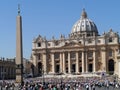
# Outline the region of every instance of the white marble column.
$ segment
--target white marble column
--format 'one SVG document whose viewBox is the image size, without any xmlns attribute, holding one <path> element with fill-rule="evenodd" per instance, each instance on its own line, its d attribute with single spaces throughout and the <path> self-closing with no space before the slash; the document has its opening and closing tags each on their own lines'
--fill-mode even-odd
<svg viewBox="0 0 120 90">
<path fill-rule="evenodd" d="M 54 57 L 54 53 L 51 54 L 52 60 L 52 72 L 54 75 L 55 71 L 55 62 Z"/>
<path fill-rule="evenodd" d="M 83 50 L 82 55 L 82 73 L 86 72 L 85 71 L 85 62 L 84 64 L 85 60 L 85 56 L 83 55 L 85 55 Z"/>
<path fill-rule="evenodd" d="M 63 53 L 63 73 L 66 73 L 66 68 L 65 57 L 65 53 Z"/>
<path fill-rule="evenodd" d="M 63 62 L 62 53 L 60 53 L 60 73 L 63 72 Z"/>
<path fill-rule="evenodd" d="M 87 53 L 88 55 L 87 51 L 85 55 L 86 59 L 86 72 L 88 72 L 88 58 Z"/>
<path fill-rule="evenodd" d="M 93 72 L 96 72 L 96 51 L 94 51 L 93 54 Z"/>
<path fill-rule="evenodd" d="M 79 73 L 79 56 L 77 51 L 76 54 L 76 73 Z"/>
<path fill-rule="evenodd" d="M 70 56 L 70 52 L 68 52 L 68 73 L 71 73 L 71 63 Z"/>
<path fill-rule="evenodd" d="M 47 57 L 45 52 L 43 55 L 43 68 L 45 75 L 47 72 Z"/>
</svg>

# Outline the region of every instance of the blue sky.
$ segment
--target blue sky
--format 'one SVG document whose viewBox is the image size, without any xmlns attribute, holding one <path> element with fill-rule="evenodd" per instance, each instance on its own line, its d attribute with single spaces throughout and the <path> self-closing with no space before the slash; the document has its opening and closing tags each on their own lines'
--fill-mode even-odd
<svg viewBox="0 0 120 90">
<path fill-rule="evenodd" d="M 83 8 L 85 8 L 89 18 L 93 21 L 94 21 L 98 29 L 99 33 L 100 34 L 101 34 L 105 31 L 107 32 L 111 28 L 114 30 L 112 31 L 119 32 L 120 34 L 120 9 L 119 11 L 120 5 L 120 0 L 1 0 L 0 5 L 0 34 L 0 57 L 11 58 L 15 57 L 16 53 L 16 25 L 17 7 L 19 3 L 21 6 L 21 13 L 23 24 L 23 55 L 24 57 L 29 59 L 32 49 L 32 42 L 33 38 L 38 36 L 39 34 L 44 37 L 45 35 L 47 39 L 51 39 L 52 36 L 56 36 L 54 37 L 58 38 L 60 37 L 60 34 L 64 34 L 67 38 L 68 34 L 70 34 L 73 24 L 79 19 Z"/>
</svg>

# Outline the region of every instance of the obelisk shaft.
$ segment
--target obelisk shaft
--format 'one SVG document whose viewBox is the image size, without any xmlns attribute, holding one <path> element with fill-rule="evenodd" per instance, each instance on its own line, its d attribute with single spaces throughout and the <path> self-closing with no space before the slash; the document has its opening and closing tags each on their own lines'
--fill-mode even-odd
<svg viewBox="0 0 120 90">
<path fill-rule="evenodd" d="M 22 17 L 20 15 L 19 13 L 16 19 L 16 82 L 21 83 L 23 82 L 23 54 L 22 41 Z"/>
</svg>

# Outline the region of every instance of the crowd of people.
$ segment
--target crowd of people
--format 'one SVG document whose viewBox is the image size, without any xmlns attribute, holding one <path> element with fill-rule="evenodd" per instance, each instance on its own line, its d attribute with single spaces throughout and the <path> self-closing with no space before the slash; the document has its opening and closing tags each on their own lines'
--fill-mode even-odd
<svg viewBox="0 0 120 90">
<path fill-rule="evenodd" d="M 1 89 L 2 90 L 2 88 L 6 88 L 6 90 L 83 90 L 83 87 L 86 90 L 96 90 L 96 87 L 100 88 L 103 87 L 109 88 L 110 87 L 116 88 L 120 88 L 120 82 L 111 77 L 106 77 L 102 78 L 98 77 L 77 77 L 71 78 L 66 77 L 62 78 L 64 77 L 58 78 L 54 77 L 50 78 L 44 78 L 41 77 L 37 78 L 30 78 L 24 79 L 24 82 L 20 84 L 16 83 L 14 82 L 16 81 L 10 81 L 4 80 L 6 81 L 1 81 Z M 15 89 L 16 88 L 18 89 Z"/>
</svg>

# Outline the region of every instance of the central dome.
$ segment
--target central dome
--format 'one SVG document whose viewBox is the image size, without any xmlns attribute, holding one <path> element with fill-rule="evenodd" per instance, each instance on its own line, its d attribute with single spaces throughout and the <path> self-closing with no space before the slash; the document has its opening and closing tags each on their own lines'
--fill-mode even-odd
<svg viewBox="0 0 120 90">
<path fill-rule="evenodd" d="M 85 35 L 85 37 L 90 36 L 97 36 L 98 35 L 98 31 L 96 26 L 94 22 L 91 20 L 87 18 L 87 12 L 86 14 L 85 9 L 83 9 L 81 16 L 81 18 L 73 25 L 71 33 L 71 36 L 76 36 L 77 33 L 77 37 L 79 33 L 79 36 L 83 37 L 81 36 Z"/>
</svg>

